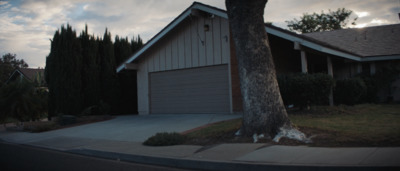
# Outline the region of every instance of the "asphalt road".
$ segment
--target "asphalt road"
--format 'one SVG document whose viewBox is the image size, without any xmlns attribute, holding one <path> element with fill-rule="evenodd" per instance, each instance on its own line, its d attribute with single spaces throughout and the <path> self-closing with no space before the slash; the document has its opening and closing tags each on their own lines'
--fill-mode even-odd
<svg viewBox="0 0 400 171">
<path fill-rule="evenodd" d="M 92 170 L 99 171 L 123 171 L 127 170 L 132 171 L 180 171 L 181 169 L 172 168 L 157 166 L 130 163 L 113 160 L 109 160 L 78 155 L 61 152 L 37 148 L 21 145 L 11 144 L 0 142 L 0 170 L 5 171 L 14 171 L 12 170 L 21 171 L 44 171 L 48 170 L 55 171 L 88 171 Z"/>
</svg>

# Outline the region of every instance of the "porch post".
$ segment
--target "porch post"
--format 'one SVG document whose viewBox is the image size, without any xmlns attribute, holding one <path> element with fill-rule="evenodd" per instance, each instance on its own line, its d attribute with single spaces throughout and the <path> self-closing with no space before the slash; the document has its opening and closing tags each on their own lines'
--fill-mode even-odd
<svg viewBox="0 0 400 171">
<path fill-rule="evenodd" d="M 375 75 L 376 71 L 376 67 L 375 62 L 371 62 L 370 65 L 370 75 Z"/>
<path fill-rule="evenodd" d="M 359 61 L 357 64 L 357 74 L 363 73 L 362 72 L 362 65 Z"/>
<path fill-rule="evenodd" d="M 306 54 L 304 50 L 301 50 L 301 61 L 302 73 L 308 73 L 307 58 Z"/>
<path fill-rule="evenodd" d="M 327 63 L 328 75 L 330 75 L 333 79 L 333 70 L 331 58 L 330 56 L 327 56 Z M 329 97 L 329 105 L 332 106 L 334 105 L 333 96 L 333 91 L 331 87 L 330 93 L 328 99 Z"/>
</svg>

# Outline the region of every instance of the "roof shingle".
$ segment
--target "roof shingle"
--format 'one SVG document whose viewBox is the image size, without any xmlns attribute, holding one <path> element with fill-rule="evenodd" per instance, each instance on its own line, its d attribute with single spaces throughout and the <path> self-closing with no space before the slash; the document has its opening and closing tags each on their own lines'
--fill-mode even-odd
<svg viewBox="0 0 400 171">
<path fill-rule="evenodd" d="M 393 25 L 389 25 L 370 27 L 362 28 L 344 29 L 331 31 L 308 33 L 302 35 L 328 44 L 336 47 L 343 50 L 365 57 L 377 56 L 400 55 L 400 24 L 395 24 Z"/>
</svg>

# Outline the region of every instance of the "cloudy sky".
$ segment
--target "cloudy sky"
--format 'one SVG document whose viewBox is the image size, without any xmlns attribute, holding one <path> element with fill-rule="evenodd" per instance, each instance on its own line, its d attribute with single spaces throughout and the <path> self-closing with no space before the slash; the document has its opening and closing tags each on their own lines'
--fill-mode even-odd
<svg viewBox="0 0 400 171">
<path fill-rule="evenodd" d="M 147 41 L 194 2 L 190 0 L 0 0 L 0 55 L 7 53 L 16 53 L 18 59 L 23 59 L 28 63 L 30 67 L 45 67 L 45 59 L 50 50 L 50 40 L 53 36 L 55 31 L 60 28 L 62 24 L 69 24 L 80 33 L 84 26 L 87 22 L 90 33 L 101 36 L 107 26 L 113 36 L 117 35 L 130 38 L 139 34 L 145 42 Z M 265 10 L 265 20 L 270 22 L 279 27 L 286 28 L 285 21 L 300 17 L 304 13 L 322 12 L 322 10 L 326 12 L 330 9 L 335 10 L 342 7 L 352 10 L 354 13 L 352 17 L 358 17 L 357 23 L 357 27 L 393 24 L 399 24 L 400 0 L 289 0 L 269 0 Z M 224 0 L 197 0 L 200 2 L 220 8 L 225 10 Z"/>
</svg>

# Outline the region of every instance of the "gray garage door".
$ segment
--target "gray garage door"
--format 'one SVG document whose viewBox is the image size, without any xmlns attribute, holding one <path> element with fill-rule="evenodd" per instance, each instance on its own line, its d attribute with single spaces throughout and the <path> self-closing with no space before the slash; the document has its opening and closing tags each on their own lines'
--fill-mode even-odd
<svg viewBox="0 0 400 171">
<path fill-rule="evenodd" d="M 228 65 L 221 65 L 219 66 L 214 66 L 198 68 L 170 71 L 150 73 L 150 106 L 151 113 L 156 114 L 183 113 L 191 114 L 194 113 L 229 113 L 230 111 L 228 69 Z"/>
</svg>

